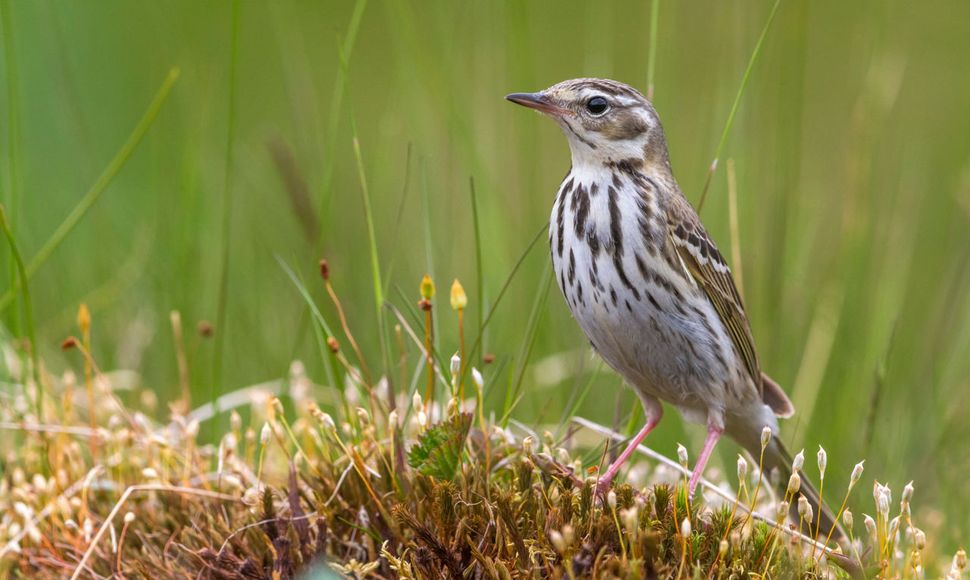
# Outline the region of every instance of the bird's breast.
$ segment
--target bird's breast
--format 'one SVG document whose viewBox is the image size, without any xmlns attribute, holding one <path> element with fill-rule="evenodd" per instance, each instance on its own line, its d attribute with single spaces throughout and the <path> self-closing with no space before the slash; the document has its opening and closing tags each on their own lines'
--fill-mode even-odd
<svg viewBox="0 0 970 580">
<path fill-rule="evenodd" d="M 556 197 L 550 218 L 549 242 L 557 280 L 571 312 L 599 354 L 633 386 L 676 404 L 688 404 L 697 397 L 707 397 L 714 383 L 722 390 L 739 378 L 733 346 L 712 305 L 676 256 L 668 253 L 663 193 L 648 178 L 636 178 L 610 170 L 581 172 L 574 170 L 565 178 Z"/>
</svg>

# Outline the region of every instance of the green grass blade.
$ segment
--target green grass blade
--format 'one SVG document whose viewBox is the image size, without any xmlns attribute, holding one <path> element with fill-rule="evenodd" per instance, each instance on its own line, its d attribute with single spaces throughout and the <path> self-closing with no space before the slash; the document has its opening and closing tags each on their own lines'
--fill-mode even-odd
<svg viewBox="0 0 970 580">
<path fill-rule="evenodd" d="M 335 153 L 337 142 L 341 108 L 347 85 L 347 64 L 351 57 L 367 2 L 366 0 L 357 0 L 342 44 L 338 46 L 340 65 L 337 70 L 329 114 L 328 123 L 328 129 L 321 192 L 319 215 L 319 222 L 323 224 L 327 223 L 326 213 L 332 193 L 331 186 L 335 169 L 336 157 Z M 320 229 L 320 246 L 322 247 L 325 228 Z"/>
<path fill-rule="evenodd" d="M 232 197 L 232 166 L 236 109 L 236 84 L 240 6 L 239 0 L 233 0 L 231 11 L 230 56 L 229 68 L 227 126 L 224 165 L 224 175 L 222 203 L 222 253 L 221 257 L 219 290 L 217 306 L 215 343 L 210 399 L 216 406 L 222 391 L 222 364 L 226 334 L 226 314 L 228 303 L 228 292 L 230 265 Z M 218 414 L 220 409 L 215 408 L 213 413 Z"/>
<path fill-rule="evenodd" d="M 548 228 L 548 222 L 541 227 L 532 240 L 520 256 L 507 277 L 494 302 L 489 309 L 481 326 L 483 331 L 488 325 L 501 301 L 520 268 L 539 240 L 543 238 Z M 471 349 L 467 351 L 470 358 L 474 357 L 478 349 L 482 347 L 481 340 L 476 340 Z M 470 365 L 466 365 L 466 372 L 467 370 Z"/>
<path fill-rule="evenodd" d="M 505 405 L 501 422 L 502 426 L 506 427 L 516 404 L 521 400 L 521 390 L 526 371 L 532 354 L 536 339 L 538 326 L 546 309 L 549 292 L 553 278 L 551 263 L 547 263 L 539 287 L 541 288 L 534 301 L 526 327 L 519 362 L 519 367 L 514 384 L 506 394 Z"/>
<path fill-rule="evenodd" d="M 8 152 L 7 181 L 5 194 L 8 211 L 8 228 L 15 229 L 19 213 L 20 191 L 21 182 L 19 152 L 20 118 L 19 95 L 19 79 L 10 0 L 1 0 L 0 5 L 0 24 L 2 28 L 3 44 L 7 91 L 7 134 Z M 8 279 L 12 288 L 17 278 L 16 258 L 11 248 L 11 258 L 9 264 Z M 15 311 L 12 327 L 15 333 L 19 331 L 19 318 Z"/>
<path fill-rule="evenodd" d="M 478 211 L 477 196 L 473 177 L 469 178 L 471 206 L 473 219 L 476 265 L 476 310 L 478 326 L 476 343 L 482 345 L 478 361 L 479 366 L 483 366 L 483 359 L 484 345 L 483 340 L 484 324 L 484 307 L 485 303 L 484 288 L 483 263 L 480 216 Z"/>
<path fill-rule="evenodd" d="M 30 280 L 37 271 L 42 266 L 98 200 L 122 168 L 154 122 L 179 75 L 179 68 L 172 68 L 143 115 L 127 140 L 96 181 L 35 255 L 26 265 L 25 270 L 26 280 Z M 4 312 L 14 298 L 16 288 L 11 287 L 0 298 L 0 312 Z"/>
<path fill-rule="evenodd" d="M 6 210 L 3 205 L 0 205 L 0 227 L 8 242 L 20 277 L 23 300 L 25 325 L 28 339 L 32 370 L 35 386 L 37 390 L 36 405 L 37 421 L 44 423 L 43 406 L 44 389 L 39 377 L 39 363 L 36 338 L 34 330 L 32 304 L 27 274 L 25 266 L 15 238 L 8 222 Z"/>
<path fill-rule="evenodd" d="M 724 128 L 714 155 L 697 208 L 699 214 L 704 205 L 713 174 L 716 170 L 718 162 L 733 124 L 741 99 L 746 89 L 752 69 L 759 56 L 763 42 L 774 19 L 781 0 L 776 0 L 772 8 L 749 60 L 743 75 L 741 84 L 737 92 Z"/>
<path fill-rule="evenodd" d="M 291 267 L 281 257 L 276 256 L 277 262 L 297 289 L 311 313 L 313 319 L 316 323 L 314 327 L 326 373 L 333 386 L 339 390 L 343 387 L 337 380 L 335 370 L 330 359 L 326 354 L 328 348 L 326 344 L 326 338 L 334 336 L 333 331 L 320 311 L 303 281 Z M 321 336 L 318 332 L 322 329 L 326 336 Z"/>
</svg>

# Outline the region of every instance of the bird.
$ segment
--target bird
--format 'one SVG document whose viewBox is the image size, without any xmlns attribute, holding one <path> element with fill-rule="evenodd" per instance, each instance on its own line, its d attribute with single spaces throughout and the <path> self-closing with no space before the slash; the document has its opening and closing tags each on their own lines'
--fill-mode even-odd
<svg viewBox="0 0 970 580">
<path fill-rule="evenodd" d="M 606 494 L 616 473 L 663 417 L 663 401 L 677 408 L 688 422 L 705 424 L 708 433 L 687 485 L 691 498 L 715 445 L 725 433 L 762 462 L 763 472 L 779 471 L 778 482 L 786 487 L 793 472 L 792 457 L 780 439 L 778 418 L 791 417 L 795 408 L 781 386 L 762 372 L 748 318 L 730 268 L 674 178 L 663 128 L 653 104 L 633 87 L 609 79 L 581 78 L 561 82 L 539 92 L 508 94 L 506 100 L 534 110 L 556 121 L 566 136 L 571 154 L 571 167 L 555 195 L 549 223 L 549 242 L 555 276 L 569 309 L 596 352 L 639 396 L 647 422 L 597 481 L 597 494 Z M 841 527 L 803 475 L 800 490 L 814 510 L 818 533 L 841 538 Z M 797 514 L 796 501 L 791 501 L 792 512 Z"/>
</svg>

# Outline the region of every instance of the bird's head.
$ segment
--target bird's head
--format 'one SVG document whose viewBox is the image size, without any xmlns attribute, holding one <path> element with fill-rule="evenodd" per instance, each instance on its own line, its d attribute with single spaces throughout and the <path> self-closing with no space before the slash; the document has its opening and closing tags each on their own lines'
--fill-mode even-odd
<svg viewBox="0 0 970 580">
<path fill-rule="evenodd" d="M 639 91 L 625 84 L 605 79 L 584 78 L 564 81 L 537 93 L 514 93 L 506 96 L 507 100 L 538 111 L 556 120 L 566 135 L 571 149 L 574 166 L 594 165 L 625 161 L 659 165 L 657 169 L 669 169 L 669 165 L 662 126 L 652 105 Z"/>
</svg>

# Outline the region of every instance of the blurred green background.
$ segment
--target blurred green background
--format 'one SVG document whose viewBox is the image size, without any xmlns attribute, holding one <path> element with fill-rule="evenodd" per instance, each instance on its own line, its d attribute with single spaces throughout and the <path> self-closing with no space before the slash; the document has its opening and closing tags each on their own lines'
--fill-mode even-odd
<svg viewBox="0 0 970 580">
<path fill-rule="evenodd" d="M 867 488 L 874 476 L 898 489 L 915 478 L 917 522 L 949 550 L 970 533 L 970 321 L 970 43 L 970 2 L 822 1 L 782 3 L 755 67 L 702 215 L 726 256 L 731 256 L 726 160 L 736 163 L 744 295 L 765 370 L 787 388 L 800 412 L 783 427 L 791 446 L 828 449 L 830 483 L 842 489 L 854 462 L 866 458 L 866 478 L 856 495 L 860 511 L 873 511 Z M 380 353 L 361 189 L 352 143 L 355 125 L 372 202 L 381 263 L 392 303 L 415 303 L 420 276 L 431 271 L 439 287 L 440 349 L 449 355 L 455 344 L 455 316 L 446 305 L 451 279 L 462 279 L 472 304 L 493 302 L 510 270 L 547 218 L 554 192 L 569 163 L 567 144 L 554 124 L 503 101 L 506 92 L 538 90 L 566 78 L 604 75 L 646 89 L 651 2 L 476 2 L 390 0 L 363 2 L 243 2 L 239 4 L 236 100 L 229 192 L 231 202 L 228 287 L 221 389 L 228 390 L 282 376 L 293 358 L 303 359 L 316 382 L 326 381 L 304 304 L 275 257 L 280 256 L 302 274 L 331 322 L 336 319 L 316 275 L 317 259 L 326 256 L 356 336 L 377 367 Z M 195 402 L 210 396 L 216 341 L 194 333 L 197 322 L 219 318 L 233 5 L 227 2 L 2 1 L 1 196 L 25 256 L 32 256 L 80 199 L 128 136 L 172 66 L 182 74 L 151 130 L 104 195 L 31 281 L 39 347 L 49 369 L 77 368 L 78 358 L 58 351 L 82 300 L 94 311 L 94 353 L 103 369 L 135 368 L 165 402 L 178 395 L 178 375 L 168 315 L 174 309 L 182 313 Z M 688 197 L 696 202 L 748 58 L 771 9 L 771 2 L 663 2 L 660 8 L 654 100 L 666 127 L 675 173 Z M 529 424 L 553 425 L 597 366 L 554 286 L 542 314 L 515 417 Z M 501 410 L 504 385 L 518 373 L 530 313 L 540 291 L 548 256 L 542 239 L 513 280 L 487 332 L 486 350 L 496 354 L 489 407 Z M 615 375 L 601 370 L 579 414 L 623 427 L 635 400 Z M 671 456 L 678 440 L 697 450 L 702 434 L 671 411 L 649 444 Z M 476 180 L 483 247 L 484 297 L 476 295 L 474 235 L 469 178 Z M 283 176 L 305 182 L 308 204 L 296 205 Z M 19 302 L 3 316 L 12 334 L 24 334 Z M 0 251 L 2 289 L 11 285 L 10 255 Z M 719 455 L 732 473 L 735 448 L 725 443 Z M 282 174 L 272 152 L 291 160 Z"/>
</svg>

